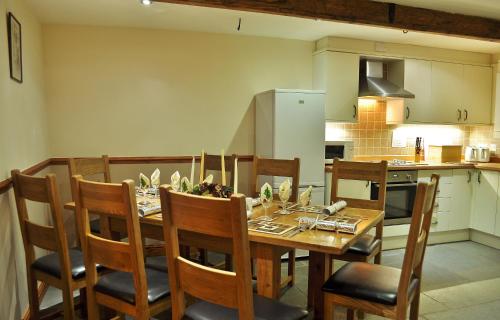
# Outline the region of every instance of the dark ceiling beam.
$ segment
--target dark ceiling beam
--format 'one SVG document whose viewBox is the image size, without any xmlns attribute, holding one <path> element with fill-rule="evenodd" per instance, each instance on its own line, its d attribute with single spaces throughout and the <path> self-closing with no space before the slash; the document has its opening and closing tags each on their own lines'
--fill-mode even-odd
<svg viewBox="0 0 500 320">
<path fill-rule="evenodd" d="M 238 0 L 155 0 L 155 2 L 175 3 L 179 4 L 229 9 L 298 17 L 376 26 L 449 35 L 461 37 L 500 42 L 500 20 L 457 14 L 434 10 L 366 0 Z"/>
</svg>

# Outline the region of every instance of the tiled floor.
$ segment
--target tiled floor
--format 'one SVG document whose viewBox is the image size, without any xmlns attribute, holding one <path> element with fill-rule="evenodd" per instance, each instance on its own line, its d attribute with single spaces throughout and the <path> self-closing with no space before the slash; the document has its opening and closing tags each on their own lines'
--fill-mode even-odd
<svg viewBox="0 0 500 320">
<path fill-rule="evenodd" d="M 500 319 L 500 251 L 469 241 L 431 246 L 427 248 L 424 266 L 424 271 L 420 311 L 420 319 L 431 320 L 442 320 L 461 319 L 481 320 Z M 285 292 L 281 299 L 285 303 L 306 307 L 308 266 L 306 260 L 303 261 L 297 261 L 296 270 L 296 285 Z M 404 250 L 398 249 L 383 252 L 383 264 L 396 267 L 401 267 Z M 50 305 L 60 300 L 58 290 L 50 290 L 44 301 L 44 306 Z M 365 319 L 382 319 L 375 316 L 366 316 Z M 335 262 L 335 268 L 341 267 L 342 262 Z M 283 272 L 286 272 L 286 264 L 283 264 Z M 161 319 L 169 319 L 168 315 L 164 315 Z"/>
</svg>

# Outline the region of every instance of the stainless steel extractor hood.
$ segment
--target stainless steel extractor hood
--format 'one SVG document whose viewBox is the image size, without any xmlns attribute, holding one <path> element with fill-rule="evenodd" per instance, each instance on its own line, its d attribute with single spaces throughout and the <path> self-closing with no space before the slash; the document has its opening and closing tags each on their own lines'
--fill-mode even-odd
<svg viewBox="0 0 500 320">
<path fill-rule="evenodd" d="M 359 83 L 359 97 L 384 98 L 415 98 L 415 95 L 394 83 L 384 78 L 384 62 L 380 61 L 361 60 Z"/>
</svg>

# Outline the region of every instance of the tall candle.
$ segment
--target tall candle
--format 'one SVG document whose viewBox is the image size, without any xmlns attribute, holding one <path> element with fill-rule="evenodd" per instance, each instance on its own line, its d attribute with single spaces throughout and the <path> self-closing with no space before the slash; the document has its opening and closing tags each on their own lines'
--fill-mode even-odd
<svg viewBox="0 0 500 320">
<path fill-rule="evenodd" d="M 238 192 L 238 160 L 239 159 L 235 158 L 234 167 L 234 193 L 237 194 Z"/>
<path fill-rule="evenodd" d="M 199 183 L 201 184 L 203 182 L 204 178 L 204 151 L 203 149 L 201 154 L 200 171 L 200 179 Z"/>
<path fill-rule="evenodd" d="M 190 177 L 190 182 L 193 186 L 194 184 L 194 178 L 195 162 L 195 158 L 193 155 L 192 159 L 192 163 Z"/>
<path fill-rule="evenodd" d="M 222 181 L 222 185 L 225 186 L 226 184 L 226 175 L 225 164 L 224 149 L 222 149 L 221 152 L 221 167 Z"/>
</svg>

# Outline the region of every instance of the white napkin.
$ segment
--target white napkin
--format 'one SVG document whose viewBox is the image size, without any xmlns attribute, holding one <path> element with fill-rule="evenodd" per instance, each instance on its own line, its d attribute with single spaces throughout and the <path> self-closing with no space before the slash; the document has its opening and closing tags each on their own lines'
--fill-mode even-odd
<svg viewBox="0 0 500 320">
<path fill-rule="evenodd" d="M 173 173 L 171 177 L 171 186 L 174 191 L 179 191 L 180 189 L 180 175 L 178 171 L 177 171 Z"/>
<path fill-rule="evenodd" d="M 151 183 L 152 187 L 157 188 L 159 188 L 160 184 L 160 171 L 157 167 L 153 173 L 152 172 L 151 179 Z"/>
<path fill-rule="evenodd" d="M 203 181 L 204 183 L 211 184 L 213 183 L 213 175 L 211 174 L 207 176 Z"/>
<path fill-rule="evenodd" d="M 339 201 L 323 209 L 323 213 L 330 215 L 331 215 L 341 210 L 347 206 L 347 205 L 346 201 L 342 200 Z"/>
<path fill-rule="evenodd" d="M 150 182 L 149 178 L 147 177 L 142 173 L 140 173 L 139 177 L 140 187 L 141 189 L 145 189 L 150 188 L 151 185 Z"/>
<path fill-rule="evenodd" d="M 187 177 L 183 177 L 181 180 L 180 184 L 180 188 L 181 192 L 185 193 L 189 193 L 193 191 L 193 186 Z"/>
<path fill-rule="evenodd" d="M 299 201 L 302 207 L 304 207 L 308 206 L 311 200 L 312 192 L 312 186 L 309 186 L 305 191 L 300 194 Z"/>
<path fill-rule="evenodd" d="M 289 197 L 290 199 L 291 191 L 291 184 L 289 179 L 287 179 L 281 183 L 279 187 L 279 196 L 280 200 L 284 201 L 288 201 Z"/>
<path fill-rule="evenodd" d="M 261 202 L 265 201 L 263 200 L 272 201 L 273 198 L 272 189 L 272 188 L 270 184 L 266 182 L 261 188 L 260 195 Z"/>
</svg>

